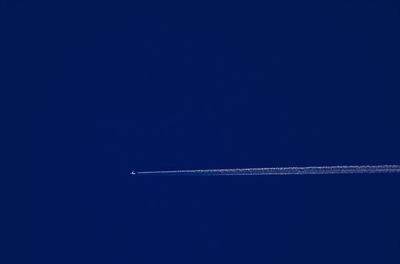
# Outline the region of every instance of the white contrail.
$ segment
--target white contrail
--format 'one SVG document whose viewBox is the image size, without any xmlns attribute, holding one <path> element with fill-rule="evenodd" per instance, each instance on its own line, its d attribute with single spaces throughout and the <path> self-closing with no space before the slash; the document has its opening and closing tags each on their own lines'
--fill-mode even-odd
<svg viewBox="0 0 400 264">
<path fill-rule="evenodd" d="M 338 174 L 355 174 L 388 173 L 400 173 L 400 165 L 357 165 L 353 166 L 319 166 L 297 167 L 280 167 L 258 168 L 244 168 L 228 169 L 182 170 L 160 171 L 141 171 L 137 172 L 133 171 L 130 174 L 138 176 L 245 176 L 268 175 L 309 175 L 313 174 L 315 175 Z"/>
</svg>

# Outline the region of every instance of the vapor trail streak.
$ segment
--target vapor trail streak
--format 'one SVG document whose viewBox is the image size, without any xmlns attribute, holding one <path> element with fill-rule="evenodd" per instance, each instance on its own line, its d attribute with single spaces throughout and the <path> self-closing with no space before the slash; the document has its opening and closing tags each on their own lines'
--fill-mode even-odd
<svg viewBox="0 0 400 264">
<path fill-rule="evenodd" d="M 400 173 L 400 165 L 362 165 L 360 166 L 320 166 L 298 167 L 281 167 L 259 168 L 247 168 L 225 169 L 187 170 L 156 171 L 147 171 L 131 172 L 132 175 L 139 176 L 240 176 L 273 175 L 310 175 L 345 174 L 361 174 L 384 173 Z"/>
</svg>

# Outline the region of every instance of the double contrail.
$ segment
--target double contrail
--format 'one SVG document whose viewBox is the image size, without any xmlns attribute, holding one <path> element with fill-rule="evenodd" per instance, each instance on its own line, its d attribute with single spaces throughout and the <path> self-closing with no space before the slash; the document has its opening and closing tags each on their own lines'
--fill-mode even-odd
<svg viewBox="0 0 400 264">
<path fill-rule="evenodd" d="M 257 168 L 247 168 L 225 169 L 176 170 L 164 171 L 140 171 L 138 172 L 132 171 L 130 175 L 141 176 L 240 176 L 285 175 L 319 175 L 338 174 L 336 175 L 345 174 L 355 174 L 392 173 L 400 174 L 400 165 L 363 165 L 357 166 L 319 166 L 297 167 L 279 167 Z"/>
</svg>

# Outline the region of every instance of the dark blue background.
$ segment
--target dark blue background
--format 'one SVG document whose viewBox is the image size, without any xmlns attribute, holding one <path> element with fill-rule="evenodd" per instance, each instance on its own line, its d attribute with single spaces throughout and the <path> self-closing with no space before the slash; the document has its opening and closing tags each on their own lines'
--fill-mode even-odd
<svg viewBox="0 0 400 264">
<path fill-rule="evenodd" d="M 161 2 L 131 3 L 95 1 L 59 2 L 2 1 L 2 9 L 10 59 L 3 71 L 15 89 L 30 88 L 28 113 L 31 117 L 33 174 L 32 187 L 32 261 L 40 263 L 399 263 L 400 178 L 394 175 L 253 177 L 135 178 L 129 175 L 131 169 L 146 170 L 319 165 L 374 164 L 398 164 L 400 144 L 399 105 L 400 37 L 399 33 L 400 7 L 396 1 L 268 1 L 264 3 L 232 2 Z"/>
</svg>

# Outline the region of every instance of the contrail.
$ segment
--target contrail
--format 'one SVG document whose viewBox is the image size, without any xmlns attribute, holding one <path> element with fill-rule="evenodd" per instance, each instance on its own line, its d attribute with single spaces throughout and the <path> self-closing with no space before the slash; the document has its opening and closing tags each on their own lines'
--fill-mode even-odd
<svg viewBox="0 0 400 264">
<path fill-rule="evenodd" d="M 246 168 L 224 169 L 175 170 L 165 171 L 140 171 L 138 172 L 132 171 L 130 175 L 141 176 L 246 176 L 279 175 L 319 175 L 338 174 L 336 175 L 345 174 L 355 174 L 392 173 L 400 174 L 400 165 L 362 165 L 356 166 L 318 166 L 296 167 L 280 167 L 258 168 Z"/>
</svg>

